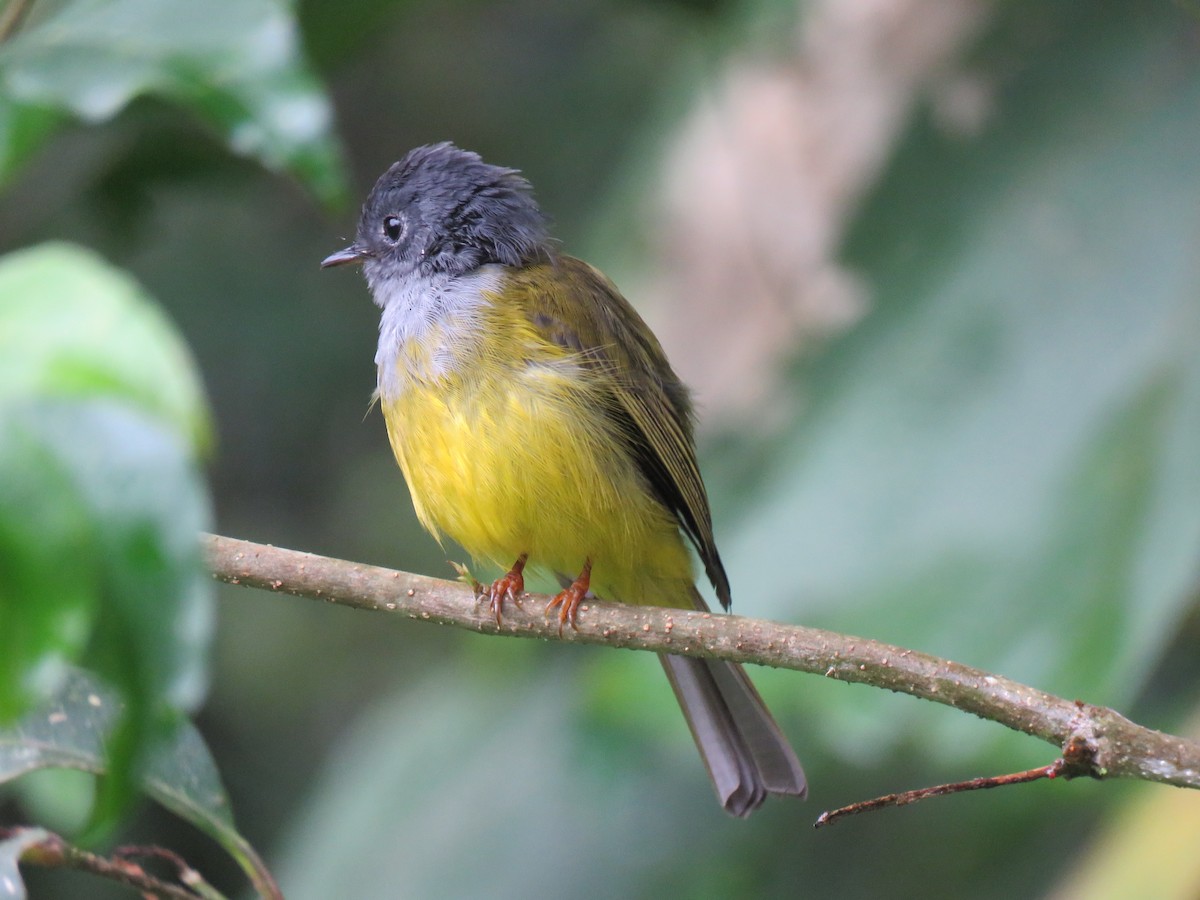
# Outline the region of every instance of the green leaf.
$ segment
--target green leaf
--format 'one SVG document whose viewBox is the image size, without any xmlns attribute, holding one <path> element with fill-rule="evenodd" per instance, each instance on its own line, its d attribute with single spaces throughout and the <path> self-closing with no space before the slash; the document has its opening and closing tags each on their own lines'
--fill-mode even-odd
<svg viewBox="0 0 1200 900">
<path fill-rule="evenodd" d="M 88 826 L 95 803 L 97 779 L 89 773 L 67 769 L 45 769 L 28 773 L 12 786 L 12 790 L 27 821 L 37 822 L 43 827 L 60 834 L 82 834 Z"/>
<path fill-rule="evenodd" d="M 91 252 L 69 244 L 52 243 L 13 253 L 0 259 L 0 400 L 33 396 L 89 397 L 94 396 L 120 396 L 167 421 L 201 453 L 212 445 L 211 423 L 200 380 L 189 352 L 168 319 L 132 279 Z"/>
<path fill-rule="evenodd" d="M 98 774 L 107 772 L 106 744 L 123 719 L 119 696 L 82 672 L 72 671 L 55 699 L 29 714 L 14 726 L 0 731 L 0 785 L 43 768 L 67 768 Z M 237 860 L 262 897 L 278 896 L 278 890 L 268 870 L 249 843 L 236 831 L 227 796 L 214 762 L 200 734 L 189 724 L 180 722 L 168 738 L 157 743 L 140 776 L 141 787 L 150 796 L 215 839 Z M 4 875 L 3 859 L 0 855 L 0 886 Z"/>
<path fill-rule="evenodd" d="M 69 118 L 64 112 L 36 105 L 25 104 L 15 101 L 5 90 L 0 82 L 0 185 L 4 184 L 18 168 L 31 158 L 44 144 Z M 0 51 L 0 61 L 4 57 Z"/>
<path fill-rule="evenodd" d="M 43 19 L 33 19 L 0 49 L 0 185 L 51 131 L 48 125 L 67 116 L 93 123 L 111 119 L 139 95 L 155 95 L 189 107 L 221 132 L 230 149 L 276 170 L 287 169 L 303 179 L 327 203 L 345 196 L 339 152 L 331 133 L 332 118 L 328 101 L 304 61 L 291 6 L 272 0 L 211 0 L 202 4 L 178 0 L 66 0 Z"/>
<path fill-rule="evenodd" d="M 3 603 L 4 709 L 8 718 L 56 684 L 64 662 L 84 661 L 123 692 L 130 716 L 110 742 L 112 777 L 100 794 L 99 811 L 113 815 L 129 799 L 129 773 L 145 747 L 176 720 L 175 710 L 194 708 L 206 688 L 205 659 L 211 628 L 210 584 L 204 575 L 197 536 L 208 520 L 208 506 L 202 483 L 181 440 L 152 419 L 113 401 L 54 401 L 4 405 L 0 441 L 0 491 L 24 491 L 29 505 L 0 504 L 0 547 L 9 563 L 0 579 Z"/>
<path fill-rule="evenodd" d="M 63 675 L 63 665 L 80 659 L 92 629 L 101 596 L 98 553 L 93 541 L 93 528 L 85 503 L 69 474 L 46 446 L 39 428 L 37 409 L 0 403 L 0 549 L 0 684 L 0 723 L 11 721 L 35 700 L 55 690 Z"/>
<path fill-rule="evenodd" d="M 109 741 L 110 777 L 102 783 L 96 810 L 99 821 L 111 822 L 131 797 L 133 767 L 152 741 L 202 698 L 206 685 L 205 657 L 211 628 L 211 585 L 204 572 L 197 535 L 210 521 L 207 493 L 197 466 L 197 450 L 211 443 L 207 410 L 191 358 L 169 323 L 130 280 L 90 254 L 65 245 L 49 245 L 0 260 L 0 722 L 6 722 L 58 687 L 66 664 L 88 664 L 123 694 L 128 714 Z"/>
</svg>

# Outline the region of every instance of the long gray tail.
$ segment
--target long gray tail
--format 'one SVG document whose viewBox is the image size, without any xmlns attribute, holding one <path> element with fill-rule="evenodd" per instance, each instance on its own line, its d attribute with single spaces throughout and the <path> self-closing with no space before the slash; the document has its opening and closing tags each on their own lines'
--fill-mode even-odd
<svg viewBox="0 0 1200 900">
<path fill-rule="evenodd" d="M 798 759 L 742 667 L 728 661 L 659 655 L 724 809 L 735 816 L 746 817 L 761 805 L 768 794 L 793 795 L 803 798 L 807 792 L 806 778 Z"/>
</svg>

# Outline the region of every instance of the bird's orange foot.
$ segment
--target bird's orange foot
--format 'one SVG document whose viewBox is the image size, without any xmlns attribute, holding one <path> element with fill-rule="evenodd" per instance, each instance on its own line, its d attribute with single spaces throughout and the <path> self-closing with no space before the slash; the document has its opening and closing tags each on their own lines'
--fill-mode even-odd
<svg viewBox="0 0 1200 900">
<path fill-rule="evenodd" d="M 576 622 L 579 606 L 590 588 L 591 560 L 587 559 L 582 570 L 577 578 L 566 588 L 557 594 L 546 607 L 546 613 L 555 608 L 559 608 L 559 633 L 561 636 L 563 624 L 569 624 L 573 630 L 578 630 Z"/>
<path fill-rule="evenodd" d="M 521 554 L 512 567 L 505 575 L 493 582 L 486 592 L 489 602 L 489 608 L 495 616 L 498 627 L 501 623 L 503 606 L 506 601 L 514 603 L 520 609 L 520 598 L 524 592 L 523 570 L 528 558 L 528 554 Z"/>
</svg>

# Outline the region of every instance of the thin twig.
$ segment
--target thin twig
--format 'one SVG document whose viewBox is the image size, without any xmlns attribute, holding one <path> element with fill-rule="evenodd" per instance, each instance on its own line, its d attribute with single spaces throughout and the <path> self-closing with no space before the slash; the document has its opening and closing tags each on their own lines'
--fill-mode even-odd
<svg viewBox="0 0 1200 900">
<path fill-rule="evenodd" d="M 578 629 L 558 633 L 557 619 L 540 614 L 541 607 L 508 608 L 500 624 L 467 585 L 208 534 L 204 539 L 210 570 L 220 580 L 377 612 L 391 612 L 417 619 L 489 633 L 613 646 L 690 656 L 710 657 L 803 671 L 905 693 L 950 706 L 1048 741 L 1066 755 L 1068 746 L 1083 748 L 1092 778 L 1126 777 L 1200 789 L 1200 744 L 1137 725 L 1110 709 L 1064 699 L 1003 677 L 912 650 L 828 631 L 705 612 L 628 605 L 588 600 L 580 608 Z"/>
<path fill-rule="evenodd" d="M 1061 776 L 1064 763 L 1061 758 L 1052 764 L 1020 772 L 994 776 L 989 776 L 885 795 L 865 801 L 860 801 L 834 810 L 821 813 L 814 823 L 814 828 L 820 828 L 847 817 L 886 808 L 902 806 L 930 798 L 977 790 L 1007 786 Z"/>
<path fill-rule="evenodd" d="M 10 0 L 0 12 L 0 43 L 5 42 L 15 34 L 33 4 L 34 0 Z"/>
<path fill-rule="evenodd" d="M 819 828 L 847 817 L 881 809 L 906 805 L 926 799 L 970 791 L 1002 787 L 1045 779 L 1061 778 L 1067 780 L 1077 777 L 1095 777 L 1095 761 L 1092 756 L 1093 746 L 1083 740 L 1076 738 L 1067 742 L 1063 749 L 1063 755 L 1051 764 L 1015 773 L 983 777 L 891 794 L 850 804 L 834 810 L 821 813 L 814 823 L 814 828 Z"/>
<path fill-rule="evenodd" d="M 47 868 L 66 868 L 90 873 L 137 889 L 147 896 L 168 898 L 172 900 L 196 900 L 199 895 L 183 887 L 171 884 L 146 873 L 140 866 L 130 860 L 119 857 L 109 859 L 71 845 L 58 835 L 44 831 L 36 841 L 25 846 L 20 856 L 20 863 Z M 18 836 L 25 830 L 20 828 L 0 829 L 0 837 L 7 839 Z"/>
<path fill-rule="evenodd" d="M 172 850 L 154 845 L 127 845 L 116 848 L 113 852 L 113 858 L 132 861 L 139 857 L 143 857 L 161 860 L 175 869 L 177 880 L 204 900 L 224 900 L 224 895 L 216 889 L 180 855 Z"/>
</svg>

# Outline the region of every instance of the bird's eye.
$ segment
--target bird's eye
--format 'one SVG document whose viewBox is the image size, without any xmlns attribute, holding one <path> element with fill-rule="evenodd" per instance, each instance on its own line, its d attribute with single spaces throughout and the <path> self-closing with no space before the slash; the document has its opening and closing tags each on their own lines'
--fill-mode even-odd
<svg viewBox="0 0 1200 900">
<path fill-rule="evenodd" d="M 404 230 L 404 225 L 402 220 L 398 216 L 390 215 L 383 219 L 383 230 L 385 238 L 391 243 L 397 243 L 400 239 Z"/>
</svg>

